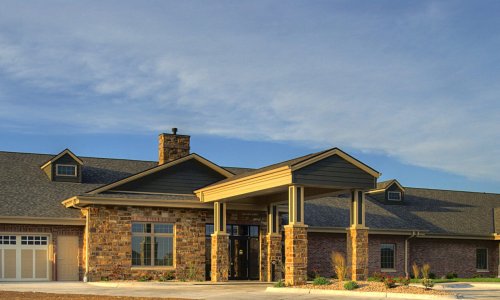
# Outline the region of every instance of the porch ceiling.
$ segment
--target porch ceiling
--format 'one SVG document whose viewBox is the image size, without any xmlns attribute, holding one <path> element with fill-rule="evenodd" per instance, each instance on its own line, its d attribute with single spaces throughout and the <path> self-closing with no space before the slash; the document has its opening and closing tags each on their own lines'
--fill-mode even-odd
<svg viewBox="0 0 500 300">
<path fill-rule="evenodd" d="M 353 189 L 372 189 L 376 187 L 376 180 L 381 174 L 337 148 L 326 151 L 271 166 L 245 174 L 224 180 L 220 182 L 195 191 L 197 197 L 203 202 L 212 202 L 216 201 L 229 202 L 252 203 L 258 204 L 284 202 L 288 200 L 288 186 L 293 185 L 299 185 L 305 187 L 305 200 Z"/>
</svg>

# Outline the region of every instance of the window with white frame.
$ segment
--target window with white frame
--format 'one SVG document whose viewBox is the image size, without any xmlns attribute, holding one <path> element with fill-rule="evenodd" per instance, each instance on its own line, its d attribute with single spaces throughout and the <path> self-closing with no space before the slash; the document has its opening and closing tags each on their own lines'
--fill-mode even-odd
<svg viewBox="0 0 500 300">
<path fill-rule="evenodd" d="M 56 167 L 56 176 L 65 176 L 76 177 L 77 175 L 77 166 L 75 165 L 71 165 L 57 164 Z"/>
<path fill-rule="evenodd" d="M 396 245 L 394 244 L 381 244 L 381 248 L 380 253 L 381 257 L 381 269 L 388 269 L 392 270 L 395 269 L 395 255 Z"/>
<path fill-rule="evenodd" d="M 395 191 L 389 191 L 388 194 L 388 200 L 391 201 L 401 201 L 401 192 Z"/>
<path fill-rule="evenodd" d="M 486 248 L 480 248 L 476 249 L 476 269 L 479 270 L 487 270 L 488 268 L 488 253 Z"/>
<path fill-rule="evenodd" d="M 132 266 L 173 266 L 174 258 L 174 247 L 173 243 L 174 233 L 173 224 L 157 223 L 132 223 Z"/>
</svg>

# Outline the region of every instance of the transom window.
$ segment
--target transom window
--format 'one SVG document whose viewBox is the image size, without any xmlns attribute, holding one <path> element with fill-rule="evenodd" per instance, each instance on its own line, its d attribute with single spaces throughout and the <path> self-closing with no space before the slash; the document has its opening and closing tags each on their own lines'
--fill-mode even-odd
<svg viewBox="0 0 500 300">
<path fill-rule="evenodd" d="M 394 244 L 381 244 L 381 269 L 395 269 L 395 251 L 396 245 Z"/>
<path fill-rule="evenodd" d="M 21 236 L 21 244 L 24 245 L 47 245 L 48 241 L 47 236 Z"/>
<path fill-rule="evenodd" d="M 77 175 L 77 169 L 76 165 L 71 165 L 57 164 L 56 167 L 56 175 L 59 176 L 69 176 L 76 177 Z"/>
<path fill-rule="evenodd" d="M 388 200 L 391 201 L 401 201 L 401 192 L 391 191 L 389 191 L 388 194 Z"/>
<path fill-rule="evenodd" d="M 173 224 L 157 223 L 132 223 L 132 266 L 173 266 L 173 234 L 174 228 Z"/>
<path fill-rule="evenodd" d="M 488 256 L 487 249 L 485 248 L 479 248 L 481 249 L 476 249 L 476 269 L 481 270 L 487 270 L 488 268 Z"/>
<path fill-rule="evenodd" d="M 7 235 L 4 235 L 0 236 L 0 245 L 16 245 L 16 236 Z"/>
</svg>

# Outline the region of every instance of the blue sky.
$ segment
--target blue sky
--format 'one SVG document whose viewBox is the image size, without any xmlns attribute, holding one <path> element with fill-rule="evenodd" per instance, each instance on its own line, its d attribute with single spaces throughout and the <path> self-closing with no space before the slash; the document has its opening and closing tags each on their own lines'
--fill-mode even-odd
<svg viewBox="0 0 500 300">
<path fill-rule="evenodd" d="M 403 185 L 500 193 L 500 22 L 498 1 L 286 1 L 46 1 L 3 1 L 0 7 L 0 150 L 55 153 L 69 146 L 77 155 L 156 160 L 156 134 L 177 126 L 181 133 L 193 135 L 192 150 L 222 165 L 257 167 L 334 146 L 340 147 L 383 173 L 382 179 L 399 178 Z"/>
</svg>

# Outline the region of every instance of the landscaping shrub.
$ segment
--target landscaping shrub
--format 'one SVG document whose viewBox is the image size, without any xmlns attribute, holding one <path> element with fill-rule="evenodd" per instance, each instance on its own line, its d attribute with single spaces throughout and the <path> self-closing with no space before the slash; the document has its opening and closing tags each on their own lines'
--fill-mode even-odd
<svg viewBox="0 0 500 300">
<path fill-rule="evenodd" d="M 429 279 L 430 268 L 430 264 L 426 263 L 422 266 L 421 272 L 422 270 L 422 278 L 425 279 Z"/>
<path fill-rule="evenodd" d="M 175 279 L 175 273 L 172 271 L 168 271 L 159 275 L 158 280 L 162 282 L 173 280 Z"/>
<path fill-rule="evenodd" d="M 413 262 L 412 267 L 413 275 L 415 279 L 418 279 L 420 275 L 420 269 L 418 265 L 417 266 L 416 262 Z"/>
<path fill-rule="evenodd" d="M 343 254 L 339 252 L 332 252 L 331 256 L 332 264 L 334 269 L 334 273 L 335 273 L 339 281 L 339 283 L 342 283 L 345 279 L 347 271 L 347 267 L 345 258 Z"/>
<path fill-rule="evenodd" d="M 384 282 L 385 277 L 386 277 L 388 276 L 384 273 L 375 272 L 371 275 L 373 276 L 373 281 Z"/>
<path fill-rule="evenodd" d="M 357 283 L 354 281 L 349 281 L 344 284 L 344 289 L 349 290 L 353 290 L 358 288 L 359 287 Z"/>
<path fill-rule="evenodd" d="M 138 278 L 137 279 L 137 280 L 142 282 L 149 281 L 152 279 L 151 276 L 145 273 L 141 273 L 143 274 L 140 274 Z"/>
<path fill-rule="evenodd" d="M 458 275 L 455 273 L 447 273 L 445 277 L 447 279 L 451 279 L 458 278 Z"/>
<path fill-rule="evenodd" d="M 429 279 L 436 279 L 436 274 L 432 272 L 430 272 L 429 275 Z"/>
<path fill-rule="evenodd" d="M 274 284 L 274 287 L 280 288 L 282 287 L 286 287 L 286 286 L 284 281 L 280 279 L 279 281 Z"/>
<path fill-rule="evenodd" d="M 434 286 L 434 282 L 430 279 L 429 278 L 426 278 L 422 279 L 422 285 L 427 289 L 429 289 L 433 287 Z"/>
<path fill-rule="evenodd" d="M 410 278 L 405 277 L 401 276 L 397 278 L 396 281 L 397 282 L 402 285 L 407 286 L 410 284 Z"/>
<path fill-rule="evenodd" d="M 332 282 L 326 278 L 324 277 L 319 276 L 321 277 L 316 277 L 313 281 L 313 285 L 328 285 Z"/>
<path fill-rule="evenodd" d="M 396 283 L 393 277 L 391 276 L 386 276 L 383 281 L 386 288 L 394 288 L 396 285 Z"/>
</svg>

